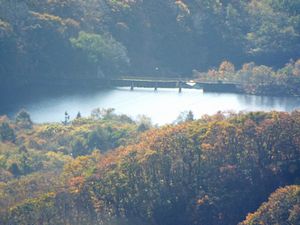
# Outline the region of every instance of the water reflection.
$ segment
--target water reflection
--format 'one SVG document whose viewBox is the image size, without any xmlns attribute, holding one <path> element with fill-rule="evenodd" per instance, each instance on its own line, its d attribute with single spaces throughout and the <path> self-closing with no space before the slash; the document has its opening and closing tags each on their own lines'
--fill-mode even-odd
<svg viewBox="0 0 300 225">
<path fill-rule="evenodd" d="M 292 111 L 300 107 L 300 99 L 295 97 L 276 97 L 262 96 L 242 95 L 238 95 L 239 99 L 240 102 L 244 104 L 244 106 L 249 108 L 250 110 L 254 110 L 254 109 L 268 111 L 274 109 L 274 110 L 285 111 Z"/>
<path fill-rule="evenodd" d="M 15 101 L 14 104 L 8 106 L 2 103 L 0 113 L 12 116 L 21 108 L 28 110 L 34 122 L 59 122 L 63 120 L 66 110 L 73 119 L 79 110 L 83 116 L 89 116 L 91 112 L 94 108 L 115 108 L 117 113 L 123 113 L 133 117 L 143 114 L 152 118 L 153 122 L 159 124 L 172 123 L 182 111 L 191 110 L 194 112 L 196 118 L 204 114 L 213 114 L 219 111 L 270 111 L 274 110 L 283 111 L 292 111 L 300 106 L 300 98 L 254 96 L 238 94 L 220 93 L 204 93 L 200 90 L 190 90 L 184 89 L 180 95 L 177 89 L 158 89 L 158 92 L 148 88 L 135 88 L 133 92 L 126 88 L 117 88 L 117 89 L 97 91 L 69 93 L 59 94 L 50 96 L 33 95 L 25 100 Z"/>
</svg>

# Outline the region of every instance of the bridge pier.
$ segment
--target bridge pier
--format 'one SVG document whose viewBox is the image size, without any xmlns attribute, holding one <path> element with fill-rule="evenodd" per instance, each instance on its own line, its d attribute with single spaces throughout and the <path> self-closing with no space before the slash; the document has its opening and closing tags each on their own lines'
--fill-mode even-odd
<svg viewBox="0 0 300 225">
<path fill-rule="evenodd" d="M 157 86 L 158 86 L 156 82 L 155 84 L 154 91 L 157 91 Z"/>
<path fill-rule="evenodd" d="M 191 85 L 189 80 L 182 78 L 151 78 L 147 77 L 141 78 L 136 77 L 130 78 L 122 78 L 114 79 L 107 81 L 107 85 L 116 86 L 124 87 L 128 87 L 132 92 L 136 86 L 137 87 L 153 88 L 152 90 L 156 91 L 160 88 L 177 88 L 178 93 L 183 93 L 183 88 L 192 89 L 190 88 L 198 89 L 202 89 L 205 93 L 205 91 L 210 92 L 241 92 L 239 83 L 204 81 L 194 81 Z"/>
<path fill-rule="evenodd" d="M 130 90 L 133 91 L 134 89 L 134 82 L 131 82 L 131 85 Z"/>
<path fill-rule="evenodd" d="M 182 91 L 182 85 L 180 81 L 179 83 L 179 93 L 183 92 Z"/>
</svg>

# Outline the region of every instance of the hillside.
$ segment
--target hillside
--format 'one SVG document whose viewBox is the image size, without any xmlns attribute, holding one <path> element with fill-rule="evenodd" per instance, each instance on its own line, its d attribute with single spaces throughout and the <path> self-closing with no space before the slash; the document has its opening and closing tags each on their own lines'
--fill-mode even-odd
<svg viewBox="0 0 300 225">
<path fill-rule="evenodd" d="M 286 224 L 284 223 L 293 224 L 300 224 L 300 185 L 294 185 L 292 186 L 288 186 L 284 188 L 279 189 L 271 195 L 268 201 L 263 204 L 256 212 L 248 215 L 246 220 L 239 225 L 274 224 Z"/>
<path fill-rule="evenodd" d="M 287 187 L 272 194 L 269 201 L 260 207 L 277 188 L 299 183 L 300 153 L 300 113 L 296 111 L 289 114 L 281 112 L 237 114 L 220 113 L 213 116 L 204 116 L 200 120 L 183 122 L 177 125 L 170 125 L 145 131 L 149 126 L 136 123 L 124 116 L 120 118 L 110 113 L 104 116 L 76 120 L 68 125 L 36 125 L 28 126 L 28 118 L 24 115 L 15 121 L 2 121 L 2 134 L 1 155 L 1 180 L 0 187 L 2 223 L 11 225 L 30 224 L 140 224 L 173 225 L 208 224 L 237 224 L 245 219 L 248 213 L 258 211 L 248 216 L 244 224 L 252 224 L 253 218 L 258 218 L 262 221 L 269 221 L 269 214 L 274 222 L 282 220 L 277 211 L 285 215 L 290 212 L 291 221 L 298 221 L 299 191 L 297 186 Z M 103 138 L 109 131 L 108 137 L 116 137 L 115 145 L 108 147 L 117 149 L 109 151 L 102 147 Z M 286 193 L 289 197 L 284 200 L 291 206 L 272 203 L 281 200 Z M 76 140 L 80 143 L 81 137 L 87 140 L 86 144 L 72 144 Z M 81 150 L 79 156 L 72 154 L 77 149 Z M 30 166 L 31 170 L 25 171 L 25 165 Z M 89 149 L 101 149 L 95 151 Z"/>
<path fill-rule="evenodd" d="M 92 79 L 96 77 L 108 77 L 126 74 L 161 76 L 190 76 L 193 70 L 206 71 L 210 68 L 217 67 L 222 61 L 227 60 L 232 62 L 240 69 L 244 63 L 252 61 L 259 65 L 267 65 L 276 69 L 282 67 L 292 59 L 297 60 L 300 56 L 300 18 L 299 14 L 300 4 L 298 0 L 281 1 L 277 0 L 180 0 L 176 1 L 164 0 L 153 0 L 149 1 L 139 0 L 41 0 L 20 1 L 13 0 L 0 0 L 0 77 L 3 84 L 24 86 L 33 83 L 38 83 L 42 81 L 44 85 L 54 82 Z"/>
</svg>

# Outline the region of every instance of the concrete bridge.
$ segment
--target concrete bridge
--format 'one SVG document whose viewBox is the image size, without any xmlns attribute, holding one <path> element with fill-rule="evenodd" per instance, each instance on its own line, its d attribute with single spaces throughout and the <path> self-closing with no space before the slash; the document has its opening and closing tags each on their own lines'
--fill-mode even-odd
<svg viewBox="0 0 300 225">
<path fill-rule="evenodd" d="M 179 93 L 182 92 L 182 89 L 201 89 L 206 92 L 241 92 L 238 83 L 231 82 L 217 81 L 206 81 L 192 80 L 185 78 L 163 78 L 155 77 L 157 78 L 145 77 L 119 77 L 121 78 L 110 79 L 109 82 L 111 86 L 116 87 L 130 87 L 131 91 L 136 87 L 148 88 L 152 88 L 156 91 L 160 88 L 178 88 Z"/>
</svg>

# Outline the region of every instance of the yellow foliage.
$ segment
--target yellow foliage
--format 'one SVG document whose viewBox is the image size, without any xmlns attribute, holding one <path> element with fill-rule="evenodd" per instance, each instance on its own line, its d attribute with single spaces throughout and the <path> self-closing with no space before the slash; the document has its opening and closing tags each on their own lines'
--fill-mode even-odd
<svg viewBox="0 0 300 225">
<path fill-rule="evenodd" d="M 179 8 L 181 11 L 187 14 L 190 14 L 190 11 L 187 5 L 188 4 L 186 4 L 182 1 L 181 0 L 177 0 L 175 3 Z"/>
<path fill-rule="evenodd" d="M 10 23 L 4 21 L 0 19 L 0 33 L 1 35 L 1 30 L 3 30 L 5 32 L 12 32 L 12 28 L 10 24 Z"/>
<path fill-rule="evenodd" d="M 78 27 L 80 26 L 80 23 L 75 20 L 70 18 L 64 19 L 58 16 L 46 13 L 40 13 L 32 11 L 30 11 L 31 15 L 35 16 L 38 19 L 44 21 L 51 21 L 56 22 L 63 26 L 67 26 Z"/>
</svg>

